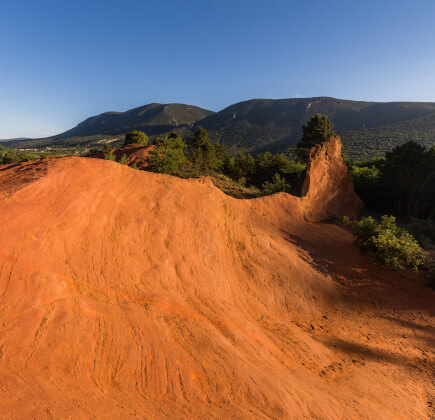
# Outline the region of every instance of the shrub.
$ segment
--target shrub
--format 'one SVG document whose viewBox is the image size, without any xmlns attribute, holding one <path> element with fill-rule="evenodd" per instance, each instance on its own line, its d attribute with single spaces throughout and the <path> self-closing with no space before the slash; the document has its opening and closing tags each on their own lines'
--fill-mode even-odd
<svg viewBox="0 0 435 420">
<path fill-rule="evenodd" d="M 86 155 L 87 156 L 94 156 L 99 153 L 99 150 L 95 148 L 90 148 Z"/>
<path fill-rule="evenodd" d="M 133 144 L 137 144 L 146 146 L 148 143 L 148 137 L 144 132 L 140 131 L 134 131 L 130 132 L 125 135 L 124 144 L 125 145 Z"/>
<path fill-rule="evenodd" d="M 246 186 L 246 181 L 247 181 L 245 177 L 242 177 L 238 179 L 237 182 L 238 184 L 242 186 Z"/>
<path fill-rule="evenodd" d="M 289 192 L 291 187 L 286 181 L 285 178 L 281 178 L 281 177 L 277 172 L 273 177 L 271 182 L 267 181 L 266 182 L 262 184 L 264 195 L 268 195 L 273 194 L 279 192 Z"/>
<path fill-rule="evenodd" d="M 126 155 L 124 154 L 123 154 L 120 159 L 119 162 L 121 164 L 126 165 L 128 164 L 128 160 Z"/>
<path fill-rule="evenodd" d="M 5 164 L 11 164 L 21 162 L 25 162 L 35 158 L 39 157 L 38 155 L 26 152 L 27 151 L 20 151 L 0 146 L 0 165 Z"/>
<path fill-rule="evenodd" d="M 110 151 L 104 155 L 104 158 L 105 160 L 116 161 L 116 158 L 112 151 Z"/>
<path fill-rule="evenodd" d="M 372 255 L 379 263 L 392 265 L 394 269 L 398 270 L 410 267 L 416 270 L 420 267 L 424 267 L 428 259 L 428 255 L 421 247 L 414 237 L 404 229 L 398 227 L 395 221 L 395 217 L 384 215 L 379 222 L 371 217 L 364 218 L 359 221 L 350 221 L 347 217 L 343 218 L 344 225 L 348 227 L 357 238 L 355 242 L 358 247 L 365 253 Z"/>
<path fill-rule="evenodd" d="M 181 137 L 176 134 L 177 133 L 172 132 L 163 139 L 157 138 L 155 142 L 155 148 L 150 153 L 149 160 L 149 167 L 156 172 L 168 174 L 175 174 L 184 163 L 186 159 L 184 152 L 185 144 Z"/>
<path fill-rule="evenodd" d="M 109 152 L 112 148 L 109 143 L 105 143 L 103 147 L 103 151 L 105 152 Z"/>
</svg>

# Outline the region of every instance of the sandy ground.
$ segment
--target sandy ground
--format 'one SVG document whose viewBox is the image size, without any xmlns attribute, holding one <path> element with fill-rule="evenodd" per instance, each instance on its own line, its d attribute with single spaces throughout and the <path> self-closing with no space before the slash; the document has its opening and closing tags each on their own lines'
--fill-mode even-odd
<svg viewBox="0 0 435 420">
<path fill-rule="evenodd" d="M 223 194 L 206 179 L 187 180 L 139 171 L 110 161 L 82 158 L 64 158 L 14 165 L 0 169 L 0 418 L 316 418 L 433 419 L 434 330 L 433 325 L 434 292 L 423 286 L 424 278 L 411 272 L 397 272 L 378 266 L 352 246 L 353 237 L 337 226 L 305 220 L 303 200 L 283 193 L 255 200 L 237 200 Z"/>
</svg>

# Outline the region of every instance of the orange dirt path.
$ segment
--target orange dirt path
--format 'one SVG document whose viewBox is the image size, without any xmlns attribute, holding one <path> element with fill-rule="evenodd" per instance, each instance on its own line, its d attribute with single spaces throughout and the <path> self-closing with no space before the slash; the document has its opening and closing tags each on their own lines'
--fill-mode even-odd
<svg viewBox="0 0 435 420">
<path fill-rule="evenodd" d="M 304 220 L 304 200 L 284 193 L 252 200 L 237 200 L 222 193 L 207 179 L 187 180 L 135 170 L 115 162 L 86 158 L 60 158 L 14 165 L 0 169 L 0 414 L 2 418 L 271 418 L 432 418 L 433 384 L 433 291 L 422 286 L 423 278 L 411 272 L 400 273 L 378 266 L 352 246 L 353 237 L 338 226 Z"/>
</svg>

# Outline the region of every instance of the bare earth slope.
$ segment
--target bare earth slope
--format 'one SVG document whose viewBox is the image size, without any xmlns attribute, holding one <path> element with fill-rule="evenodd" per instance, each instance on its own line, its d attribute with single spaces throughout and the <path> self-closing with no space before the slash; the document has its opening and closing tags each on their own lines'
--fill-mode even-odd
<svg viewBox="0 0 435 420">
<path fill-rule="evenodd" d="M 309 161 L 307 167 L 307 171 L 302 188 L 302 195 L 304 198 L 305 217 L 309 220 L 314 221 L 321 221 L 327 219 L 329 215 L 328 212 L 341 216 L 347 215 L 352 219 L 357 219 L 363 204 L 362 200 L 358 197 L 354 191 L 354 186 L 351 172 L 341 157 L 342 145 L 339 135 L 328 139 L 323 146 L 318 145 L 311 150 Z"/>
<path fill-rule="evenodd" d="M 283 193 L 255 200 L 237 200 L 223 194 L 206 179 L 187 180 L 139 171 L 110 161 L 82 158 L 62 158 L 13 166 L 0 170 L 0 409 L 2 418 L 161 418 L 167 416 L 178 418 L 430 418 L 433 389 L 432 314 L 433 292 L 423 287 L 421 277 L 376 266 L 352 246 L 353 236 L 334 225 L 305 221 L 305 200 Z"/>
</svg>

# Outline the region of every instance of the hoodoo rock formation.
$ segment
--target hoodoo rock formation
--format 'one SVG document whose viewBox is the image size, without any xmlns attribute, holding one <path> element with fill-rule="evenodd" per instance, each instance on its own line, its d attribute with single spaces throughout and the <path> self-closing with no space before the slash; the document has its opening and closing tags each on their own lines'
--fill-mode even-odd
<svg viewBox="0 0 435 420">
<path fill-rule="evenodd" d="M 343 175 L 328 174 L 329 163 L 339 158 L 332 139 L 310 165 L 307 194 L 303 199 L 283 193 L 251 200 L 238 200 L 226 195 L 204 179 L 188 180 L 136 170 L 107 160 L 73 157 L 29 162 L 0 168 L 0 418 L 323 418 L 432 419 L 433 326 L 433 291 L 422 286 L 423 280 L 415 273 L 400 274 L 376 265 L 352 246 L 353 236 L 335 225 L 306 221 L 306 209 L 318 220 L 324 210 L 348 213 L 338 187 L 350 188 Z M 329 204 L 321 208 L 322 196 Z M 333 188 L 325 181 L 333 179 Z"/>
<path fill-rule="evenodd" d="M 349 169 L 343 160 L 341 154 L 342 144 L 339 136 L 331 137 L 321 146 L 319 145 L 311 150 L 305 179 L 302 188 L 303 204 L 306 210 L 305 216 L 307 220 L 316 221 L 321 221 L 327 219 L 330 213 L 340 216 L 347 216 L 352 219 L 356 219 L 363 205 L 362 200 L 355 194 L 352 175 Z"/>
</svg>

